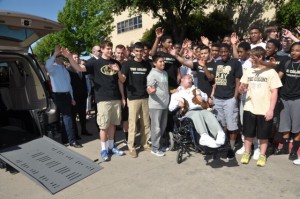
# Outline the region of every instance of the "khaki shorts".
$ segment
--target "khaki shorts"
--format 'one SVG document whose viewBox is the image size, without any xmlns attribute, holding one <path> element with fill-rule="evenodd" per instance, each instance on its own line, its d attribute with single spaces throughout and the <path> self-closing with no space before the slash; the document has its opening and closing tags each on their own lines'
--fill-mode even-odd
<svg viewBox="0 0 300 199">
<path fill-rule="evenodd" d="M 110 101 L 102 101 L 97 103 L 97 111 L 98 109 L 97 118 L 97 123 L 100 129 L 107 129 L 111 124 L 114 125 L 120 125 L 121 119 L 121 100 L 114 100 Z"/>
</svg>

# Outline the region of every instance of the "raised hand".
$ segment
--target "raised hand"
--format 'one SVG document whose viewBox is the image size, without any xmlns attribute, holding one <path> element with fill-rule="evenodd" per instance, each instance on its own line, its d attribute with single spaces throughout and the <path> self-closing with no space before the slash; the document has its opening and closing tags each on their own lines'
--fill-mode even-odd
<svg viewBox="0 0 300 199">
<path fill-rule="evenodd" d="M 162 37 L 164 33 L 164 29 L 162 27 L 158 27 L 158 29 L 157 27 L 155 31 L 156 35 L 157 38 L 161 38 Z"/>
<path fill-rule="evenodd" d="M 237 34 L 236 33 L 236 32 L 233 32 L 231 35 L 231 43 L 235 45 L 240 42 L 239 41 Z"/>
<path fill-rule="evenodd" d="M 209 39 L 207 37 L 203 36 L 200 37 L 202 43 L 207 46 L 209 46 Z"/>
<path fill-rule="evenodd" d="M 67 58 L 73 57 L 72 56 L 71 52 L 68 50 L 68 48 L 61 47 L 60 51 L 63 56 Z"/>
<path fill-rule="evenodd" d="M 290 30 L 286 29 L 283 28 L 282 31 L 282 36 L 285 37 L 291 38 L 293 35 Z"/>
</svg>

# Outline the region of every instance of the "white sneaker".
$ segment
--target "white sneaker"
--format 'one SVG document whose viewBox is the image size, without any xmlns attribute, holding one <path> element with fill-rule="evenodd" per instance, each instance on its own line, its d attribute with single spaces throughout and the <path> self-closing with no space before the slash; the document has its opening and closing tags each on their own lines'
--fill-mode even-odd
<svg viewBox="0 0 300 199">
<path fill-rule="evenodd" d="M 151 151 L 151 153 L 157 156 L 161 157 L 165 155 L 166 154 L 161 151 L 157 150 L 158 151 Z"/>
<path fill-rule="evenodd" d="M 258 160 L 260 155 L 260 151 L 258 147 L 256 150 L 255 148 L 252 159 L 257 160 Z"/>
<path fill-rule="evenodd" d="M 296 165 L 300 165 L 300 159 L 296 159 L 298 160 L 294 160 L 293 163 Z"/>
<path fill-rule="evenodd" d="M 245 149 L 244 144 L 240 149 L 236 151 L 236 154 L 241 155 L 245 152 Z"/>
</svg>

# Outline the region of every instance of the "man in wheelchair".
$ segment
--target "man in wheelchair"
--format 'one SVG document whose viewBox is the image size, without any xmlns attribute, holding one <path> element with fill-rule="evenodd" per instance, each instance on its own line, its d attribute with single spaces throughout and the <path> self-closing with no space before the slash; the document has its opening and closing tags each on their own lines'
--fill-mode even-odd
<svg viewBox="0 0 300 199">
<path fill-rule="evenodd" d="M 200 133 L 200 138 L 199 145 L 206 146 L 210 148 L 218 148 L 224 145 L 226 138 L 225 134 L 222 128 L 213 113 L 205 109 L 208 98 L 207 94 L 196 88 L 193 84 L 193 78 L 189 75 L 185 75 L 181 78 L 181 82 L 176 92 L 171 95 L 171 100 L 169 106 L 169 110 L 172 111 L 180 109 L 181 116 L 190 118 L 193 122 L 196 130 L 199 135 Z"/>
</svg>

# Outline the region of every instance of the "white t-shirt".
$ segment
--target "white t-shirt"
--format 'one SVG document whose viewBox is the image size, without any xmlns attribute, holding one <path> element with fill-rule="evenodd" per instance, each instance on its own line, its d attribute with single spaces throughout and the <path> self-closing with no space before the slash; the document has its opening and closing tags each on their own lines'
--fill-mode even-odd
<svg viewBox="0 0 300 199">
<path fill-rule="evenodd" d="M 271 90 L 274 89 L 281 87 L 282 85 L 281 81 L 277 73 L 274 69 L 266 68 L 249 68 L 243 75 L 240 81 L 241 83 L 248 84 L 248 89 L 246 97 L 246 103 L 245 101 L 244 111 L 248 111 L 256 115 L 265 115 L 266 113 L 269 109 L 270 108 Z"/>
<path fill-rule="evenodd" d="M 264 48 L 265 50 L 266 48 L 266 43 L 262 42 L 261 43 L 255 44 L 250 44 L 251 48 L 252 49 L 259 46 Z"/>
</svg>

